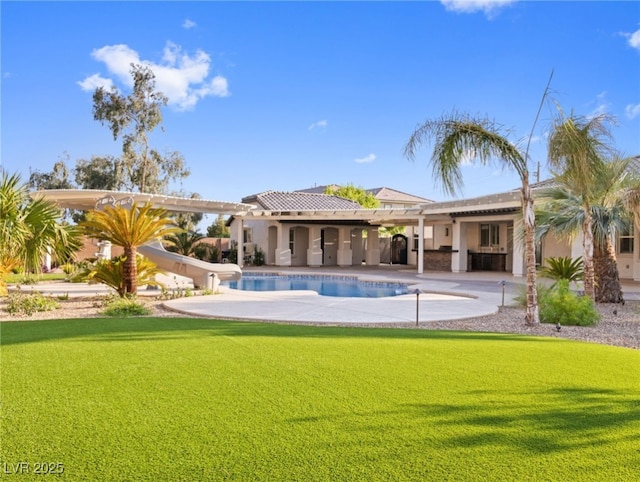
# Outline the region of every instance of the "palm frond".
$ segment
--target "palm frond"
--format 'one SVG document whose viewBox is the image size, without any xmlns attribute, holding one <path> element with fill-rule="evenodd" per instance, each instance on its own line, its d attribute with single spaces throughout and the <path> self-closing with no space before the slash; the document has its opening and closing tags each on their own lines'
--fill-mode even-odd
<svg viewBox="0 0 640 482">
<path fill-rule="evenodd" d="M 502 127 L 487 119 L 476 118 L 454 112 L 437 120 L 428 120 L 416 128 L 404 147 L 404 155 L 413 161 L 419 147 L 432 141 L 434 148 L 430 163 L 433 170 L 434 179 L 441 182 L 444 190 L 449 194 L 455 194 L 463 185 L 461 166 L 466 162 L 476 160 L 482 165 L 493 162 L 505 167 L 514 169 L 522 179 L 528 178 L 527 162 L 517 146 L 508 141 Z"/>
</svg>

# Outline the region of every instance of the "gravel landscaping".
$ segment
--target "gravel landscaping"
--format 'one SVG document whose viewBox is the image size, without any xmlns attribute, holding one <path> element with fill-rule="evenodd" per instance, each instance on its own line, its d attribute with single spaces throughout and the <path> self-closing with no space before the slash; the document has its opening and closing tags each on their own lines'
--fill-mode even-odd
<svg viewBox="0 0 640 482">
<path fill-rule="evenodd" d="M 630 301 L 623 305 L 617 304 L 600 304 L 596 306 L 603 317 L 597 326 L 591 327 L 562 326 L 559 332 L 555 325 L 543 324 L 531 328 L 524 324 L 524 309 L 509 307 L 502 308 L 494 315 L 461 320 L 428 322 L 420 325 L 420 329 L 457 330 L 507 333 L 564 338 L 624 347 L 640 350 L 640 301 Z M 59 301 L 60 307 L 56 310 L 36 313 L 31 316 L 9 314 L 6 310 L 6 299 L 0 300 L 0 321 L 14 321 L 77 318 L 99 317 L 102 308 L 100 300 L 95 298 L 74 298 L 69 300 Z M 142 299 L 152 310 L 152 316 L 173 317 L 187 317 L 187 315 L 164 309 L 162 300 Z M 360 325 L 380 328 L 385 327 L 395 327 L 416 328 L 412 323 L 395 324 Z"/>
</svg>

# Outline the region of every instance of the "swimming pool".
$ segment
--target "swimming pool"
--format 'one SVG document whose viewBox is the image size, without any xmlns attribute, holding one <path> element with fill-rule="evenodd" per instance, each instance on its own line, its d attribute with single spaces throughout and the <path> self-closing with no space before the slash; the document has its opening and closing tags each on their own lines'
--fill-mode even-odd
<svg viewBox="0 0 640 482">
<path fill-rule="evenodd" d="M 303 275 L 252 274 L 245 274 L 240 280 L 221 283 L 234 289 L 252 291 L 277 291 L 308 290 L 315 291 L 323 296 L 346 297 L 360 297 L 377 298 L 408 294 L 408 285 L 403 283 L 395 283 L 360 281 L 357 277 L 349 276 Z"/>
</svg>

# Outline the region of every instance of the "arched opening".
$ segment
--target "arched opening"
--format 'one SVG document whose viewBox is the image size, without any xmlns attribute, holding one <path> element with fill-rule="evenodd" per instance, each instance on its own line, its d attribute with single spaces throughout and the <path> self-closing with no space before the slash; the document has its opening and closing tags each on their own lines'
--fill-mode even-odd
<svg viewBox="0 0 640 482">
<path fill-rule="evenodd" d="M 407 248 L 408 244 L 407 237 L 401 234 L 396 234 L 392 237 L 391 246 L 391 264 L 407 264 Z"/>
</svg>

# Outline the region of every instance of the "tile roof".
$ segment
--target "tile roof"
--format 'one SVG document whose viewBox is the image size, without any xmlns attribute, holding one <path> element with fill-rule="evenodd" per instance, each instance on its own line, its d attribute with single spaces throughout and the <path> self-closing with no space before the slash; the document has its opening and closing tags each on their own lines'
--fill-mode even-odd
<svg viewBox="0 0 640 482">
<path fill-rule="evenodd" d="M 387 187 L 378 187 L 380 188 L 368 189 L 363 190 L 372 194 L 380 201 L 389 201 L 409 203 L 418 204 L 430 202 L 434 202 L 432 200 L 409 194 Z M 294 192 L 316 193 L 323 194 L 328 187 L 337 189 L 341 187 L 341 186 L 334 184 L 328 185 L 317 186 L 301 190 L 297 190 Z"/>
<path fill-rule="evenodd" d="M 320 210 L 353 210 L 364 209 L 356 202 L 336 196 L 313 193 L 301 192 L 287 192 L 267 191 L 250 197 L 243 198 L 243 202 L 257 204 L 260 209 L 275 211 L 297 211 Z"/>
<path fill-rule="evenodd" d="M 378 200 L 383 201 L 391 201 L 409 203 L 424 203 L 433 202 L 432 200 L 399 191 L 391 188 L 385 187 L 379 187 L 381 188 L 368 189 L 365 191 L 372 193 Z"/>
</svg>

